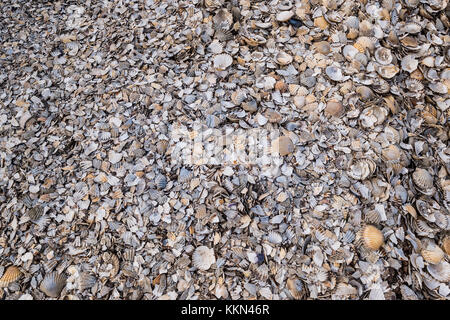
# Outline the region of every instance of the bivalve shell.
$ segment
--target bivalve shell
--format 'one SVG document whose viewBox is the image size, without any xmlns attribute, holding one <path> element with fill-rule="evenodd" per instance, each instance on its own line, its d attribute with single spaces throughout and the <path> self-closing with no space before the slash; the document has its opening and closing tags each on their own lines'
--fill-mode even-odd
<svg viewBox="0 0 450 320">
<path fill-rule="evenodd" d="M 216 261 L 214 253 L 214 250 L 205 246 L 201 246 L 197 247 L 193 254 L 192 259 L 193 266 L 199 269 L 205 271 L 209 269 Z"/>
<path fill-rule="evenodd" d="M 0 287 L 6 287 L 11 283 L 15 282 L 16 281 L 21 277 L 22 273 L 17 266 L 9 266 L 4 272 L 1 278 L 0 279 Z"/>
<path fill-rule="evenodd" d="M 426 170 L 422 168 L 417 168 L 412 175 L 412 178 L 414 183 L 421 192 L 427 195 L 431 195 L 434 193 L 435 189 L 433 185 L 433 178 L 430 173 Z"/>
<path fill-rule="evenodd" d="M 57 272 L 51 272 L 53 273 L 46 274 L 40 285 L 40 290 L 46 294 L 47 296 L 55 298 L 59 297 L 60 294 L 63 289 L 66 285 L 67 278 L 62 274 L 58 274 Z"/>
<path fill-rule="evenodd" d="M 384 238 L 382 232 L 378 229 L 375 227 L 371 225 L 367 225 L 362 229 L 361 234 L 361 240 L 362 240 L 365 247 L 372 250 L 378 250 L 384 242 Z"/>
<path fill-rule="evenodd" d="M 214 66 L 217 70 L 222 71 L 226 69 L 232 64 L 233 60 L 233 59 L 230 55 L 226 54 L 215 55 L 213 62 L 214 64 Z"/>
</svg>

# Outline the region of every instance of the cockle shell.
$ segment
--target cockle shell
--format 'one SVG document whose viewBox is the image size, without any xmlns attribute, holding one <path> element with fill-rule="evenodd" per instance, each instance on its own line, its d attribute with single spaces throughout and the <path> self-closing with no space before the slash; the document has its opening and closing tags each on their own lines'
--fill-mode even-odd
<svg viewBox="0 0 450 320">
<path fill-rule="evenodd" d="M 324 110 L 325 113 L 331 116 L 338 117 L 342 115 L 344 111 L 344 108 L 342 103 L 338 101 L 334 100 L 330 100 L 332 101 L 328 101 L 326 106 Z"/>
<path fill-rule="evenodd" d="M 376 69 L 376 70 L 382 77 L 386 79 L 390 79 L 394 77 L 400 70 L 397 66 L 390 64 L 386 65 L 379 65 Z"/>
<path fill-rule="evenodd" d="M 200 246 L 195 249 L 195 250 L 192 256 L 192 262 L 193 266 L 199 269 L 204 271 L 208 270 L 211 266 L 213 264 L 217 261 L 214 254 L 214 250 L 205 246 Z"/>
<path fill-rule="evenodd" d="M 374 161 L 370 159 L 362 159 L 351 165 L 348 171 L 347 171 L 349 176 L 354 179 L 359 180 L 364 180 L 374 173 L 376 169 L 376 165 Z"/>
<path fill-rule="evenodd" d="M 350 78 L 348 77 L 350 76 L 344 76 L 341 69 L 335 66 L 328 66 L 325 71 L 327 75 L 331 80 L 339 82 L 345 81 Z"/>
<path fill-rule="evenodd" d="M 290 293 L 294 299 L 299 300 L 303 298 L 304 292 L 304 285 L 303 285 L 301 280 L 294 278 L 289 278 L 286 283 L 286 285 Z"/>
<path fill-rule="evenodd" d="M 215 55 L 213 62 L 214 64 L 214 66 L 217 70 L 222 71 L 226 69 L 232 64 L 233 60 L 233 59 L 230 55 L 226 54 Z"/>
<path fill-rule="evenodd" d="M 427 195 L 431 195 L 434 193 L 435 189 L 433 185 L 433 178 L 430 173 L 426 170 L 422 168 L 417 168 L 412 175 L 412 178 L 414 183 L 421 192 Z"/>
<path fill-rule="evenodd" d="M 441 261 L 440 263 L 427 265 L 427 269 L 428 271 L 435 279 L 444 283 L 446 283 L 450 282 L 450 264 L 446 261 Z"/>
<path fill-rule="evenodd" d="M 88 289 L 94 286 L 97 280 L 97 279 L 93 274 L 89 273 L 84 273 L 80 276 L 79 283 L 79 289 L 82 291 L 86 289 Z"/>
<path fill-rule="evenodd" d="M 413 55 L 407 55 L 402 59 L 401 64 L 403 70 L 408 72 L 411 73 L 417 69 L 418 63 L 418 62 Z"/>
<path fill-rule="evenodd" d="M 11 283 L 16 281 L 21 277 L 22 273 L 17 266 L 11 266 L 7 268 L 0 279 L 0 287 L 6 287 Z"/>
<path fill-rule="evenodd" d="M 443 259 L 445 255 L 441 248 L 433 242 L 432 241 L 428 241 L 425 245 L 423 249 L 422 247 L 421 253 L 422 257 L 428 262 L 432 264 L 436 264 L 443 260 Z"/>
<path fill-rule="evenodd" d="M 286 65 L 290 64 L 293 60 L 292 56 L 283 51 L 280 51 L 276 56 L 276 58 L 275 59 L 278 64 L 282 65 Z"/>
<path fill-rule="evenodd" d="M 67 278 L 63 275 L 56 272 L 52 272 L 47 274 L 46 274 L 40 285 L 40 290 L 46 294 L 47 296 L 55 298 L 59 297 L 60 294 L 64 287 L 66 286 L 66 282 Z"/>
<path fill-rule="evenodd" d="M 378 229 L 375 227 L 371 225 L 366 225 L 360 232 L 360 237 L 365 247 L 372 250 L 378 250 L 384 242 L 384 238 L 382 232 Z"/>
</svg>

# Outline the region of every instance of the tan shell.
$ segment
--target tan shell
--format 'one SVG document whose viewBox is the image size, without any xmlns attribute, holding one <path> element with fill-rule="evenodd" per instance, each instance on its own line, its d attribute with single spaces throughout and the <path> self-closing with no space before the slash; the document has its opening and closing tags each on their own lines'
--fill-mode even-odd
<svg viewBox="0 0 450 320">
<path fill-rule="evenodd" d="M 428 272 L 437 280 L 446 283 L 450 282 L 450 266 L 449 262 L 444 261 L 439 262 L 441 263 L 428 265 L 427 268 Z"/>
<path fill-rule="evenodd" d="M 450 236 L 448 235 L 444 237 L 442 245 L 443 245 L 443 248 L 447 255 L 450 255 Z"/>
<path fill-rule="evenodd" d="M 290 64 L 293 60 L 292 56 L 283 51 L 280 51 L 276 56 L 276 58 L 275 59 L 278 64 L 282 65 L 286 65 Z"/>
<path fill-rule="evenodd" d="M 376 68 L 376 70 L 383 78 L 390 79 L 394 77 L 400 70 L 397 66 L 390 64 L 388 65 L 381 65 Z"/>
<path fill-rule="evenodd" d="M 431 242 L 430 242 L 421 250 L 421 254 L 424 259 L 428 262 L 432 264 L 436 264 L 443 260 L 445 254 L 439 246 Z"/>
<path fill-rule="evenodd" d="M 401 151 L 398 147 L 394 145 L 390 145 L 382 150 L 382 156 L 385 161 L 399 161 L 401 157 Z"/>
<path fill-rule="evenodd" d="M 326 106 L 324 110 L 325 113 L 331 116 L 338 117 L 342 115 L 344 111 L 344 108 L 342 103 L 338 101 L 332 100 L 330 101 L 328 101 Z"/>
<path fill-rule="evenodd" d="M 294 278 L 289 278 L 286 283 L 286 285 L 289 291 L 293 297 L 294 299 L 298 300 L 302 299 L 304 292 L 303 290 L 300 290 L 304 287 L 303 286 L 300 281 L 302 281 Z M 298 286 L 299 283 L 302 288 L 299 288 L 299 284 Z"/>
<path fill-rule="evenodd" d="M 378 250 L 384 242 L 384 238 L 382 232 L 378 229 L 375 227 L 371 225 L 366 225 L 362 230 L 361 234 L 361 238 L 366 248 L 373 250 Z"/>
<path fill-rule="evenodd" d="M 287 155 L 293 152 L 295 148 L 294 144 L 293 144 L 291 139 L 287 136 L 281 136 L 272 142 L 272 152 L 276 152 L 283 156 Z"/>
<path fill-rule="evenodd" d="M 0 287 L 7 287 L 10 283 L 14 282 L 20 278 L 22 274 L 18 267 L 14 266 L 9 266 L 5 271 L 3 275 L 0 279 Z"/>
<path fill-rule="evenodd" d="M 329 24 L 323 16 L 321 16 L 314 19 L 314 26 L 318 27 L 323 30 L 327 28 L 328 28 Z"/>
</svg>

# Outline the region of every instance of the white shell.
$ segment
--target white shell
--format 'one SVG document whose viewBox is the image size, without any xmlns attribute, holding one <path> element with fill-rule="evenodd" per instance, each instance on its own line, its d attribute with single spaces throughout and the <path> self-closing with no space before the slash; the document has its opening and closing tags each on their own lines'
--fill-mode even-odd
<svg viewBox="0 0 450 320">
<path fill-rule="evenodd" d="M 214 66 L 217 70 L 222 71 L 229 67 L 232 63 L 233 62 L 233 58 L 230 55 L 226 54 L 219 54 L 214 57 Z"/>
<path fill-rule="evenodd" d="M 193 254 L 192 259 L 193 266 L 199 269 L 204 271 L 208 270 L 211 266 L 213 264 L 217 261 L 214 254 L 214 250 L 205 246 L 199 246 L 201 247 L 197 247 Z"/>
</svg>

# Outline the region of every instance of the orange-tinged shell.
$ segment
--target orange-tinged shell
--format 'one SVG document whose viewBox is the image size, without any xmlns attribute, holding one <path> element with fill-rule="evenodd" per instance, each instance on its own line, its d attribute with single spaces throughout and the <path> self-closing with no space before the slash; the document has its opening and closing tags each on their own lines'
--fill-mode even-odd
<svg viewBox="0 0 450 320">
<path fill-rule="evenodd" d="M 375 227 L 371 225 L 366 225 L 362 231 L 362 238 L 364 245 L 368 248 L 372 250 L 378 250 L 384 242 L 384 238 L 382 232 L 378 229 Z"/>
<path fill-rule="evenodd" d="M 445 254 L 444 253 L 440 247 L 436 245 L 431 245 L 421 250 L 421 254 L 424 259 L 428 262 L 432 264 L 436 264 L 443 260 Z"/>
<path fill-rule="evenodd" d="M 450 255 L 450 236 L 445 236 L 443 240 L 443 248 L 447 255 Z"/>
<path fill-rule="evenodd" d="M 0 287 L 6 287 L 11 283 L 17 280 L 21 277 L 22 273 L 17 266 L 11 266 L 7 268 L 3 275 L 0 279 Z"/>
</svg>

